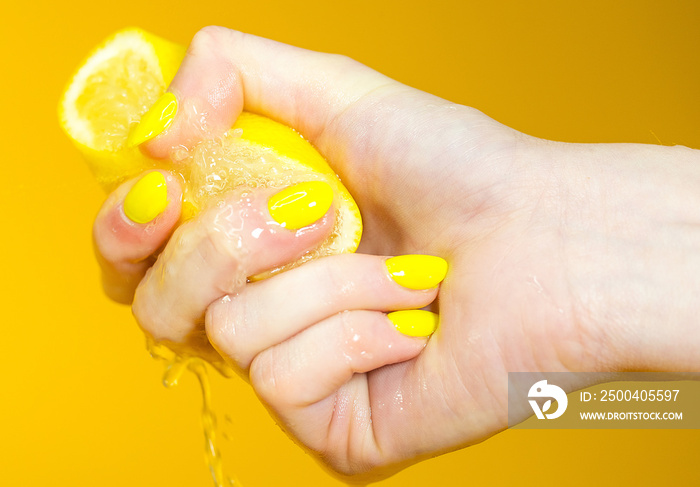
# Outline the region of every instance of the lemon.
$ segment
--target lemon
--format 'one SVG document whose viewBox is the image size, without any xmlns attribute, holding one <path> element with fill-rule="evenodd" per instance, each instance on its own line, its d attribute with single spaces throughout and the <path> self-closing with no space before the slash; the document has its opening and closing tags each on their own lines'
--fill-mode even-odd
<svg viewBox="0 0 700 487">
<path fill-rule="evenodd" d="M 98 182 L 108 191 L 125 180 L 151 168 L 162 168 L 180 173 L 185 181 L 183 217 L 188 218 L 235 188 L 285 187 L 299 182 L 320 180 L 330 184 L 334 192 L 335 226 L 329 237 L 315 249 L 296 262 L 272 272 L 277 272 L 316 257 L 356 250 L 362 233 L 362 224 L 359 210 L 352 197 L 322 156 L 309 142 L 293 129 L 263 116 L 243 112 L 229 131 L 221 137 L 211 138 L 188 150 L 173 151 L 168 162 L 148 158 L 137 148 L 129 147 L 127 140 L 130 132 L 140 119 L 165 91 L 184 57 L 185 48 L 137 28 L 128 28 L 115 33 L 92 51 L 70 80 L 59 102 L 59 118 L 61 127 L 84 156 Z"/>
</svg>

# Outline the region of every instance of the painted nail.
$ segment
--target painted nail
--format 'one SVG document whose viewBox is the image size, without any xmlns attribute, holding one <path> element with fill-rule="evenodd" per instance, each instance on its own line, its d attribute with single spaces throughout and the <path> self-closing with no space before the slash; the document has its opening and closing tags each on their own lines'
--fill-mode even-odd
<svg viewBox="0 0 700 487">
<path fill-rule="evenodd" d="M 421 290 L 434 288 L 445 278 L 448 266 L 446 261 L 439 257 L 428 255 L 403 255 L 387 259 L 385 263 L 392 279 L 400 285 L 407 288 L 417 290 Z"/>
<path fill-rule="evenodd" d="M 296 230 L 312 224 L 323 216 L 331 206 L 333 199 L 333 192 L 330 186 L 322 181 L 311 181 L 297 184 L 281 191 L 272 196 L 268 202 L 268 210 L 273 219 L 287 229 Z"/>
<path fill-rule="evenodd" d="M 128 136 L 127 143 L 128 147 L 135 147 L 155 137 L 167 129 L 172 123 L 177 113 L 178 107 L 178 102 L 176 96 L 166 91 L 142 117 L 140 121 Z"/>
<path fill-rule="evenodd" d="M 431 335 L 438 327 L 439 317 L 437 314 L 423 310 L 402 310 L 389 313 L 386 315 L 400 333 L 414 337 L 426 337 Z"/>
<path fill-rule="evenodd" d="M 124 202 L 123 207 L 125 215 L 131 220 L 142 225 L 151 221 L 164 211 L 167 205 L 167 186 L 165 178 L 161 172 L 154 171 L 149 173 L 142 178 L 134 185 L 126 196 Z"/>
</svg>

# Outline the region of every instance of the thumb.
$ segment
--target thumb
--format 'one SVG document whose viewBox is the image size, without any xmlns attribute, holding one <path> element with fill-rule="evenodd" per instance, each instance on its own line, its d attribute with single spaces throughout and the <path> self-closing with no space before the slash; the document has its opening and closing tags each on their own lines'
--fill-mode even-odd
<svg viewBox="0 0 700 487">
<path fill-rule="evenodd" d="M 387 85 L 398 86 L 402 85 L 361 64 L 342 56 L 314 52 L 220 27 L 206 27 L 195 34 L 184 59 L 167 92 L 142 119 L 141 125 L 147 120 L 147 130 L 136 129 L 132 145 L 142 144 L 142 149 L 151 157 L 166 158 L 174 147 L 182 146 L 189 147 L 203 139 L 221 135 L 231 127 L 243 109 L 269 117 L 296 129 L 324 152 L 317 139 L 333 120 L 364 95 Z M 163 114 L 170 118 L 165 124 L 161 119 Z"/>
<path fill-rule="evenodd" d="M 102 270 L 102 281 L 105 292 L 113 300 L 126 304 L 131 302 L 136 288 L 155 258 L 155 254 L 170 236 L 180 217 L 182 191 L 178 180 L 167 171 L 152 171 L 126 182 L 110 194 L 97 215 L 93 227 L 93 239 L 96 256 Z"/>
</svg>

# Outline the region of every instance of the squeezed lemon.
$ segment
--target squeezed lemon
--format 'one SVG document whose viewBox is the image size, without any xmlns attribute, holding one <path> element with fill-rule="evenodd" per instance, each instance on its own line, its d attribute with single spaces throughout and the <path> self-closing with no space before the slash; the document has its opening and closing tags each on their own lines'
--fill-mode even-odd
<svg viewBox="0 0 700 487">
<path fill-rule="evenodd" d="M 243 112 L 229 131 L 221 137 L 207 139 L 189 150 L 182 147 L 173 147 L 169 160 L 159 161 L 147 157 L 136 147 L 129 147 L 127 143 L 129 134 L 140 119 L 164 92 L 184 56 L 185 48 L 136 28 L 129 28 L 112 35 L 91 53 L 74 75 L 64 92 L 59 105 L 59 116 L 61 127 L 84 156 L 98 182 L 108 191 L 127 179 L 153 168 L 165 169 L 181 174 L 185 183 L 183 218 L 190 218 L 216 198 L 235 187 L 284 187 L 298 182 L 320 180 L 327 182 L 334 191 L 335 224 L 332 233 L 310 254 L 284 268 L 294 266 L 312 258 L 356 250 L 362 234 L 362 223 L 359 210 L 352 197 L 320 153 L 295 130 L 263 116 Z"/>
<path fill-rule="evenodd" d="M 173 148 L 167 161 L 158 161 L 148 158 L 136 147 L 129 147 L 128 138 L 135 125 L 165 91 L 185 55 L 185 48 L 137 28 L 129 28 L 114 34 L 93 50 L 70 80 L 61 98 L 58 111 L 61 127 L 83 155 L 97 180 L 109 192 L 122 182 L 152 168 L 161 168 L 180 174 L 184 183 L 183 220 L 191 217 L 235 188 L 283 187 L 306 181 L 326 181 L 334 192 L 335 223 L 333 230 L 324 242 L 295 262 L 250 278 L 260 279 L 321 256 L 356 250 L 362 233 L 361 215 L 354 200 L 318 151 L 296 131 L 265 117 L 245 112 L 241 114 L 231 129 L 222 136 L 205 140 L 191 148 Z M 202 422 L 205 440 L 205 456 L 216 487 L 241 486 L 240 480 L 224 473 L 216 431 L 216 416 L 211 407 L 211 393 L 205 362 L 187 353 L 176 353 L 162 345 L 148 341 L 148 349 L 153 357 L 166 362 L 163 384 L 167 387 L 175 386 L 185 370 L 197 376 L 202 394 Z"/>
</svg>

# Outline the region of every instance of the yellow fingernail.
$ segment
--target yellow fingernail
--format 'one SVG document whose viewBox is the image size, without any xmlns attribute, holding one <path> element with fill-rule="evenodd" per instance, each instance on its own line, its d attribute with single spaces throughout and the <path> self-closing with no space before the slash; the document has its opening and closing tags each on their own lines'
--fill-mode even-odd
<svg viewBox="0 0 700 487">
<path fill-rule="evenodd" d="M 432 334 L 438 328 L 439 317 L 437 314 L 423 310 L 402 310 L 388 313 L 387 316 L 399 332 L 405 335 L 416 337 L 426 337 Z"/>
<path fill-rule="evenodd" d="M 177 113 L 178 107 L 178 102 L 176 96 L 166 91 L 142 117 L 140 121 L 134 128 L 128 136 L 127 144 L 130 148 L 141 144 L 155 137 L 167 129 L 172 123 Z"/>
<path fill-rule="evenodd" d="M 125 198 L 123 206 L 125 215 L 131 220 L 142 225 L 151 221 L 164 211 L 167 205 L 167 186 L 165 178 L 162 173 L 155 171 L 149 173 L 138 181 L 131 189 Z"/>
<path fill-rule="evenodd" d="M 446 261 L 439 257 L 428 255 L 404 255 L 390 258 L 386 260 L 386 265 L 392 279 L 400 285 L 407 288 L 417 290 L 430 289 L 435 287 L 445 278 L 448 266 Z"/>
<path fill-rule="evenodd" d="M 322 217 L 329 209 L 333 200 L 333 191 L 327 183 L 320 181 L 311 181 L 297 184 L 281 191 L 272 196 L 268 202 L 268 210 L 273 219 L 287 229 L 294 230 L 310 225 Z"/>
</svg>

